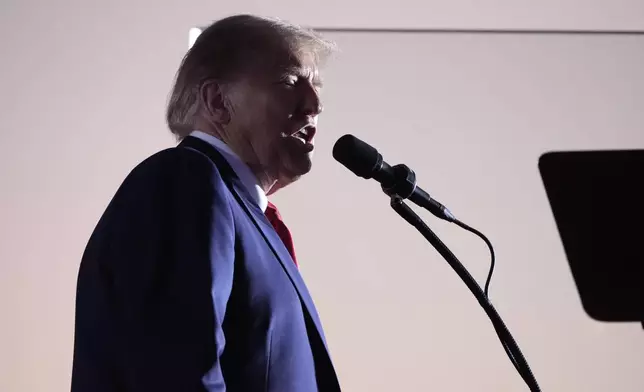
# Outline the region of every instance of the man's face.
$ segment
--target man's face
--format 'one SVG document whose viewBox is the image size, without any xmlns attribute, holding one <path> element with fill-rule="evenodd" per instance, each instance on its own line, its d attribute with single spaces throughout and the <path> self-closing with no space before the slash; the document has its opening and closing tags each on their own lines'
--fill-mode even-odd
<svg viewBox="0 0 644 392">
<path fill-rule="evenodd" d="M 277 181 L 278 187 L 285 186 L 311 170 L 318 114 L 322 111 L 319 94 L 321 87 L 315 57 L 307 53 L 296 55 L 285 53 L 272 64 L 260 64 L 255 71 L 232 86 L 229 95 L 231 106 L 231 117 L 227 132 L 244 151 L 243 157 L 253 170 Z"/>
</svg>

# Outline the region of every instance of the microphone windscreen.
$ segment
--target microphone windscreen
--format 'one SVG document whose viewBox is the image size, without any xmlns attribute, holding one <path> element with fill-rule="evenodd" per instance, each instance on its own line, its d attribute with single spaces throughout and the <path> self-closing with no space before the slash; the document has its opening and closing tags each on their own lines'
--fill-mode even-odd
<svg viewBox="0 0 644 392">
<path fill-rule="evenodd" d="M 355 174 L 366 179 L 370 179 L 379 169 L 382 163 L 382 157 L 377 150 L 373 147 L 352 135 L 348 134 L 339 138 L 336 142 L 333 148 L 332 154 L 335 159 Z"/>
</svg>

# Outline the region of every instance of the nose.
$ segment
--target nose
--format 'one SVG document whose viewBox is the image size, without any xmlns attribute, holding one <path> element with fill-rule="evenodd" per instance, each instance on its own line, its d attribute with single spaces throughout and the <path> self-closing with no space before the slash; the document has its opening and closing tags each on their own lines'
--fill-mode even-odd
<svg viewBox="0 0 644 392">
<path fill-rule="evenodd" d="M 304 96 L 301 103 L 301 110 L 302 114 L 309 116 L 314 117 L 318 115 L 323 111 L 323 107 L 321 101 L 319 93 L 316 88 L 308 84 L 304 92 Z"/>
</svg>

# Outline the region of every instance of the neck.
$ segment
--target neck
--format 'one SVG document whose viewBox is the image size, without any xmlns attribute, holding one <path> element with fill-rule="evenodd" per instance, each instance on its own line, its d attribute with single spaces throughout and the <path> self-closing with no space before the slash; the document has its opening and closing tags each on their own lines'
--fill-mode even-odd
<svg viewBox="0 0 644 392">
<path fill-rule="evenodd" d="M 277 185 L 278 181 L 271 176 L 259 165 L 250 164 L 244 160 L 257 179 L 259 184 L 267 195 L 274 193 L 277 189 Z"/>
<path fill-rule="evenodd" d="M 240 160 L 246 164 L 257 179 L 258 183 L 267 195 L 274 193 L 279 187 L 277 186 L 278 182 L 275 178 L 268 173 L 267 170 L 257 163 L 257 159 L 248 159 L 257 155 L 252 150 L 251 145 L 247 148 L 243 148 L 241 141 L 234 138 L 229 137 L 226 132 L 221 132 L 211 127 L 202 126 L 198 129 L 220 140 L 225 144 L 238 156 Z"/>
</svg>

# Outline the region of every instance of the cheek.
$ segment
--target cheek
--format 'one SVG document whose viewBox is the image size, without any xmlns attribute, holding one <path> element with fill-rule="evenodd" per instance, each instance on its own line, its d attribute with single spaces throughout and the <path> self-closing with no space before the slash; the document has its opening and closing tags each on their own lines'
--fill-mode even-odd
<svg viewBox="0 0 644 392">
<path fill-rule="evenodd" d="M 283 132 L 289 132 L 294 125 L 294 123 L 297 119 L 293 117 L 294 110 L 284 102 L 271 105 L 267 108 L 265 120 L 267 125 L 271 124 L 267 127 L 272 129 L 272 133 L 276 134 L 280 134 Z"/>
<path fill-rule="evenodd" d="M 279 94 L 275 94 L 269 102 L 269 104 L 271 107 L 271 111 L 276 115 L 282 118 L 289 118 L 292 114 L 296 112 L 297 104 L 298 100 L 295 92 L 290 90 L 286 91 L 283 91 Z"/>
</svg>

